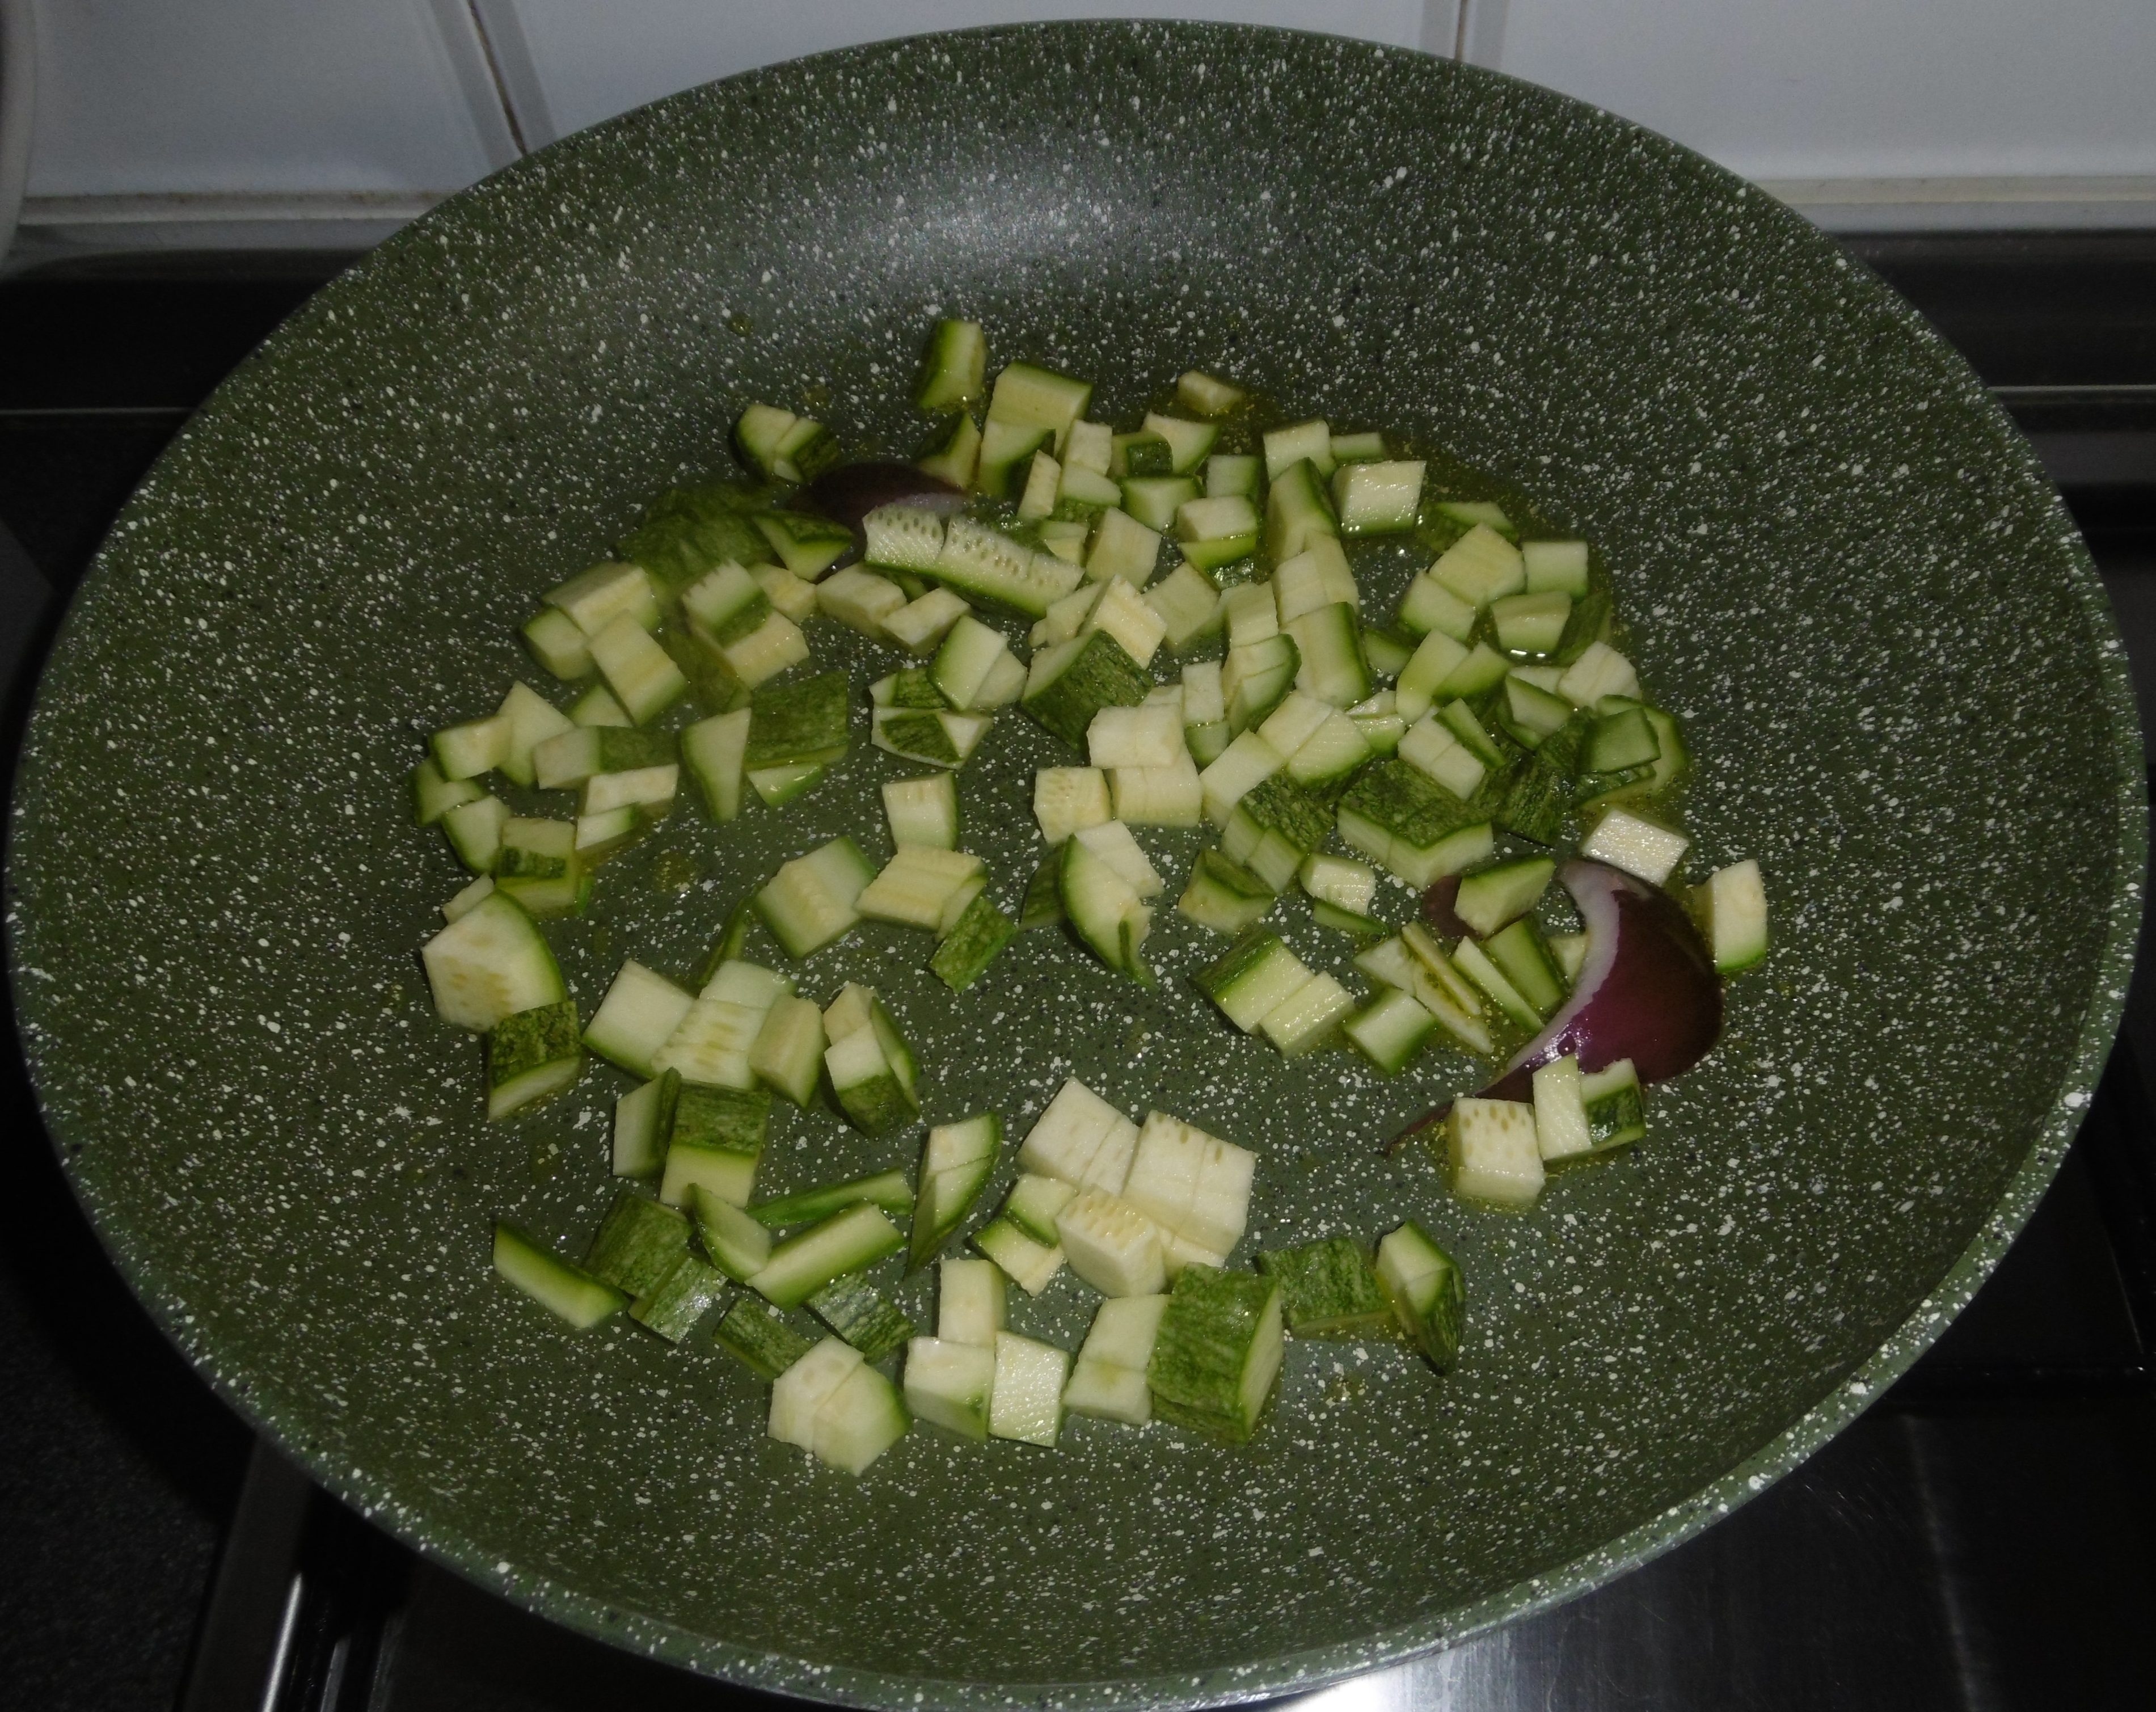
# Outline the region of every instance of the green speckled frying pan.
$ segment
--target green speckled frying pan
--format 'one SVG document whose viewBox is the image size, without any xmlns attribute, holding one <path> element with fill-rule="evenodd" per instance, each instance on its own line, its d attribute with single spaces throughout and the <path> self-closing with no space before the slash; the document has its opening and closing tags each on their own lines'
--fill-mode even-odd
<svg viewBox="0 0 2156 1712">
<path fill-rule="evenodd" d="M 2051 1177 L 2114 1032 L 2141 906 L 2143 764 L 2121 650 L 2091 565 L 2032 456 L 1964 365 L 1898 301 L 1793 214 L 1683 149 L 1554 94 L 1412 54 L 1250 28 L 1118 24 L 1012 28 L 841 52 L 694 90 L 569 140 L 449 202 L 323 291 L 220 390 L 132 500 L 77 601 L 43 686 L 19 781 L 11 879 L 14 991 L 38 1084 L 74 1185 L 126 1274 L 203 1373 L 331 1489 L 478 1582 L 580 1628 L 737 1682 L 879 1706 L 1178 1704 L 1272 1694 L 1401 1658 L 1576 1592 L 1692 1534 L 1804 1458 L 1913 1360 L 1981 1282 Z M 1187 365 L 1220 369 L 1342 424 L 1389 424 L 1456 451 L 1607 554 L 1645 678 L 1689 722 L 1697 870 L 1755 856 L 1770 877 L 1780 938 L 1770 969 L 1734 986 L 1727 1035 L 1706 1066 L 1654 1098 L 1652 1144 L 1556 1183 L 1535 1215 L 1507 1220 L 1454 1206 L 1419 1156 L 1387 1162 L 1376 1144 L 1472 1069 L 1442 1057 L 1389 1085 L 1333 1054 L 1290 1064 L 1224 1029 L 1188 988 L 1201 933 L 1168 917 L 1151 997 L 1038 932 L 961 1000 L 942 1003 L 904 933 L 864 933 L 804 967 L 807 990 L 871 979 L 916 1029 L 934 1116 L 995 1104 L 1017 1128 L 1074 1072 L 1130 1109 L 1171 1108 L 1261 1154 L 1254 1243 L 1424 1220 L 1466 1267 L 1473 1324 L 1460 1370 L 1442 1381 L 1396 1346 L 1296 1345 L 1270 1423 L 1246 1451 L 1075 1421 L 1059 1453 L 915 1432 L 857 1483 L 765 1438 L 763 1389 L 701 1339 L 675 1354 L 627 1324 L 567 1334 L 490 1275 L 486 1231 L 497 1215 L 580 1243 L 603 1209 L 609 1071 L 524 1122 L 481 1121 L 475 1046 L 434 1021 L 413 954 L 460 879 L 441 841 L 405 824 L 405 779 L 425 730 L 487 709 L 526 662 L 512 632 L 542 589 L 601 555 L 666 482 L 723 468 L 726 426 L 752 398 L 811 409 L 858 448 L 911 443 L 906 383 L 938 306 L 984 317 L 995 346 L 1102 378 L 1104 414 L 1127 414 Z M 900 769 L 864 737 L 839 774 L 793 809 L 715 828 L 690 810 L 605 874 L 593 916 L 548 930 L 586 1005 L 625 953 L 686 974 L 727 912 L 778 861 L 850 826 L 881 849 L 875 784 Z M 1025 780 L 1053 746 L 1014 716 L 961 782 L 970 841 L 1012 895 L 1033 862 Z M 796 1117 L 765 1168 L 773 1190 L 906 1156 Z M 1067 1347 L 1084 1326 L 1086 1292 L 1067 1279 L 1015 1318 Z M 848 632 L 817 629 L 819 657 L 855 665 Z"/>
</svg>

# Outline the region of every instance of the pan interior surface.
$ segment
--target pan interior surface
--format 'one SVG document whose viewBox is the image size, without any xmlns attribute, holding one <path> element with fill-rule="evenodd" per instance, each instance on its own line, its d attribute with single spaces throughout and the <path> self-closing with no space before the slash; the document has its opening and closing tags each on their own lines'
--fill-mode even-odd
<svg viewBox="0 0 2156 1712">
<path fill-rule="evenodd" d="M 1188 1703 L 1273 1692 L 1402 1655 L 1593 1583 L 1704 1524 L 1805 1455 L 1938 1334 L 2017 1230 L 2066 1146 L 2116 1021 L 2141 901 L 2140 755 L 2119 647 L 2079 541 L 2027 451 L 1961 363 L 1906 307 L 1791 213 L 1679 147 L 1552 93 L 1432 59 L 1317 37 L 1199 25 L 1037 26 L 855 49 L 701 88 L 563 142 L 446 203 L 321 294 L 219 393 L 130 504 L 72 613 L 43 687 L 20 774 L 11 878 L 14 988 L 36 1079 L 74 1184 L 123 1268 L 192 1359 L 336 1491 L 477 1579 L 567 1622 L 737 1682 L 872 1704 Z M 765 1389 L 703 1341 L 677 1355 L 627 1325 L 567 1335 L 492 1278 L 485 1231 L 497 1216 L 578 1244 L 603 1211 L 611 1071 L 526 1121 L 489 1127 L 475 1108 L 476 1049 L 434 1021 L 413 954 L 461 877 L 403 797 L 422 733 L 490 707 L 511 676 L 546 686 L 514 638 L 541 591 L 605 554 L 669 481 L 726 471 L 728 424 L 753 398 L 812 413 L 855 448 L 908 448 L 925 425 L 906 402 L 923 333 L 938 311 L 984 320 L 993 348 L 1100 378 L 1095 415 L 1122 422 L 1188 366 L 1229 374 L 1344 428 L 1389 426 L 1458 454 L 1602 550 L 1646 682 L 1686 723 L 1696 871 L 1755 856 L 1770 877 L 1779 943 L 1765 972 L 1733 985 L 1727 1036 L 1704 1067 L 1654 1097 L 1652 1140 L 1621 1163 L 1564 1176 L 1524 1219 L 1456 1206 L 1419 1154 L 1385 1160 L 1378 1144 L 1472 1073 L 1460 1060 L 1389 1085 L 1332 1055 L 1291 1064 L 1228 1032 L 1188 986 L 1202 936 L 1165 930 L 1160 995 L 1117 983 L 1050 934 L 1032 934 L 964 999 L 938 999 L 916 939 L 867 933 L 799 971 L 811 996 L 866 979 L 919 1023 L 935 1118 L 996 1105 L 1017 1134 L 1069 1073 L 1131 1110 L 1172 1109 L 1262 1156 L 1252 1247 L 1423 1220 L 1466 1269 L 1471 1330 L 1459 1370 L 1441 1381 L 1398 1346 L 1298 1344 L 1268 1426 L 1246 1450 L 1075 1420 L 1056 1454 L 916 1432 L 855 1483 L 764 1437 Z M 729 910 L 779 861 L 847 829 L 881 835 L 877 781 L 904 773 L 858 732 L 845 768 L 793 809 L 714 828 L 690 808 L 603 876 L 593 916 L 548 929 L 586 1015 L 623 955 L 690 972 Z M 1055 746 L 1010 713 L 961 782 L 970 836 L 1012 902 L 1039 853 L 1025 793 Z M 889 1162 L 896 1151 L 797 1118 L 773 1144 L 774 1188 Z M 1073 1348 L 1090 1303 L 1067 1282 L 1014 1318 Z M 871 651 L 821 626 L 816 657 L 867 673 Z"/>
</svg>

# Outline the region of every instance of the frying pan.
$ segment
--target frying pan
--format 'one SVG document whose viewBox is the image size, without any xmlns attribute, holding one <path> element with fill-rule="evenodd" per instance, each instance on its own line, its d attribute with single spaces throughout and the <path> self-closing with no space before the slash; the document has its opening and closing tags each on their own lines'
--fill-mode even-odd
<svg viewBox="0 0 2156 1712">
<path fill-rule="evenodd" d="M 1964 366 L 1891 293 L 1789 212 L 1683 149 L 1563 97 L 1447 62 L 1319 37 L 1188 23 L 1006 28 L 850 49 L 699 88 L 572 138 L 450 200 L 321 292 L 223 388 L 131 500 L 78 599 L 44 680 L 18 785 L 9 922 L 18 1013 L 52 1133 L 95 1226 L 160 1323 L 224 1396 L 367 1515 L 485 1586 L 574 1627 L 737 1682 L 865 1705 L 1177 1705 L 1271 1694 L 1395 1659 L 1575 1593 L 1686 1538 L 1788 1470 L 1879 1395 L 1982 1282 L 2053 1174 L 2115 1030 L 2141 906 L 2143 765 L 2120 645 L 2084 550 L 2028 450 Z M 1344 427 L 1386 425 L 1454 451 L 1608 557 L 1644 678 L 1686 720 L 1699 762 L 1688 810 L 1700 869 L 1754 856 L 1770 876 L 1779 943 L 1766 972 L 1737 984 L 1717 1051 L 1653 1101 L 1651 1142 L 1508 1220 L 1450 1203 L 1425 1159 L 1378 1144 L 1474 1070 L 1443 1057 L 1389 1084 L 1331 1055 L 1291 1065 L 1229 1032 L 1191 994 L 1199 930 L 1163 927 L 1158 996 L 1116 982 L 1051 933 L 1033 933 L 964 999 L 934 998 L 915 940 L 870 932 L 803 967 L 805 990 L 870 979 L 918 1028 L 932 1116 L 996 1106 L 1017 1129 L 1071 1072 L 1130 1109 L 1173 1109 L 1261 1154 L 1253 1245 L 1424 1219 L 1466 1269 L 1471 1329 L 1459 1370 L 1441 1381 L 1396 1346 L 1296 1344 L 1269 1425 L 1246 1451 L 1076 1421 L 1055 1454 L 916 1432 L 856 1483 L 764 1438 L 762 1389 L 703 1341 L 676 1353 L 628 1326 L 568 1335 L 489 1274 L 485 1231 L 506 1215 L 571 1247 L 603 1209 L 608 1072 L 523 1123 L 480 1120 L 474 1046 L 433 1021 L 412 954 L 459 879 L 445 851 L 404 822 L 403 782 L 426 729 L 488 708 L 523 661 L 512 633 L 542 589 L 603 554 L 667 481 L 726 470 L 726 425 L 752 398 L 814 413 L 857 447 L 903 448 L 923 426 L 904 398 L 923 329 L 939 310 L 983 318 L 995 347 L 1101 378 L 1101 414 L 1122 420 L 1188 365 L 1226 372 Z M 686 973 L 729 908 L 781 858 L 875 817 L 885 758 L 860 741 L 844 770 L 792 810 L 713 828 L 690 811 L 605 875 L 593 917 L 549 929 L 587 1007 L 624 954 Z M 1011 717 L 963 779 L 969 841 L 1010 891 L 1032 865 L 1024 784 L 1054 745 Z M 891 1161 L 896 1151 L 803 1117 L 773 1144 L 773 1189 Z M 1068 1348 L 1083 1331 L 1086 1293 L 1066 1283 L 1015 1316 Z M 827 626 L 819 657 L 868 666 Z"/>
</svg>

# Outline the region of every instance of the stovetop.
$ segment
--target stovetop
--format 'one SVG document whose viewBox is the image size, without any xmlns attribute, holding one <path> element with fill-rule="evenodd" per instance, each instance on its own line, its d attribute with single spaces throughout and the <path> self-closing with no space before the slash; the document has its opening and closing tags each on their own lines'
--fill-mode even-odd
<svg viewBox="0 0 2156 1712">
<path fill-rule="evenodd" d="M 2055 1186 L 1992 1280 L 1938 1345 L 1875 1408 L 1786 1480 L 1699 1538 L 1593 1594 L 1440 1655 L 1303 1698 L 1314 1711 L 1613 1712 L 2093 1709 L 2156 1704 L 2156 1121 L 2141 1067 L 2156 1072 L 2156 954 L 2137 976 L 2122 1041 Z M 7 1195 L 0 1205 L 0 1705 L 93 1712 L 468 1709 L 533 1712 L 632 1701 L 654 1712 L 741 1706 L 757 1699 L 558 1631 L 422 1562 L 311 1487 L 218 1402 L 149 1324 L 102 1256 L 56 1169 L 17 1060 L 0 1068 Z M 86 269 L 0 285 L 0 742 L 10 755 L 28 699 L 27 672 L 104 529 L 152 457 L 220 377 L 326 275 L 320 257 L 172 258 L 154 272 Z M 2134 659 L 2145 725 L 2156 712 L 2156 234 L 1871 238 L 1851 244 L 1956 341 L 2033 438 L 2090 538 Z"/>
</svg>

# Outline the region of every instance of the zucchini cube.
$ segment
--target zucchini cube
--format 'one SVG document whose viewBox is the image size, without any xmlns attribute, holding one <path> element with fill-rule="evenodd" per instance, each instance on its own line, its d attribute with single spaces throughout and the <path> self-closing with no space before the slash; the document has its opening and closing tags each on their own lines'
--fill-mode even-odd
<svg viewBox="0 0 2156 1712">
<path fill-rule="evenodd" d="M 805 1356 L 814 1345 L 776 1309 L 755 1298 L 744 1297 L 735 1303 L 714 1329 L 714 1341 L 767 1381 L 775 1380 Z"/>
<path fill-rule="evenodd" d="M 739 1090 L 684 1080 L 675 1100 L 660 1198 L 669 1206 L 686 1206 L 691 1186 L 700 1186 L 736 1206 L 745 1206 L 750 1199 L 768 1126 L 771 1096 L 762 1090 Z"/>
<path fill-rule="evenodd" d="M 916 1338 L 908 1344 L 904 1375 L 904 1396 L 908 1408 L 915 1416 L 979 1442 L 989 1437 L 989 1414 L 996 1372 L 996 1355 L 993 1348 L 932 1338 Z"/>
<path fill-rule="evenodd" d="M 1258 1269 L 1279 1281 L 1288 1329 L 1294 1336 L 1319 1339 L 1356 1339 L 1379 1334 L 1392 1327 L 1393 1314 L 1368 1258 L 1353 1237 L 1339 1235 L 1291 1248 L 1260 1254 Z"/>
<path fill-rule="evenodd" d="M 1162 1318 L 1147 1374 L 1156 1412 L 1162 1419 L 1236 1443 L 1246 1442 L 1254 1433 L 1280 1370 L 1284 1352 L 1281 1296 L 1276 1280 L 1193 1263 L 1183 1268 Z"/>
<path fill-rule="evenodd" d="M 500 1021 L 485 1037 L 489 1119 L 498 1120 L 546 1099 L 572 1085 L 583 1073 L 583 1052 L 575 1000 L 567 999 L 514 1014 Z"/>
<path fill-rule="evenodd" d="M 1464 1097 L 1455 1101 L 1433 1144 L 1441 1139 L 1452 1194 L 1460 1199 L 1509 1210 L 1525 1210 L 1537 1200 L 1546 1180 L 1537 1137 L 1533 1107 L 1519 1102 Z"/>
<path fill-rule="evenodd" d="M 914 1327 L 903 1312 L 858 1275 L 847 1274 L 833 1280 L 809 1296 L 805 1305 L 833 1331 L 860 1352 L 865 1360 L 876 1361 L 906 1344 L 914 1335 Z"/>
<path fill-rule="evenodd" d="M 995 1373 L 990 1404 L 989 1430 L 992 1436 L 1054 1447 L 1059 1436 L 1063 1414 L 1062 1395 L 1070 1363 L 1067 1353 L 1053 1346 L 1007 1332 L 998 1334 L 995 1348 Z"/>
<path fill-rule="evenodd" d="M 1450 1256 L 1412 1219 L 1387 1235 L 1379 1243 L 1374 1270 L 1400 1328 L 1440 1372 L 1449 1370 L 1456 1360 L 1464 1320 L 1464 1293 L 1460 1271 Z"/>
</svg>

